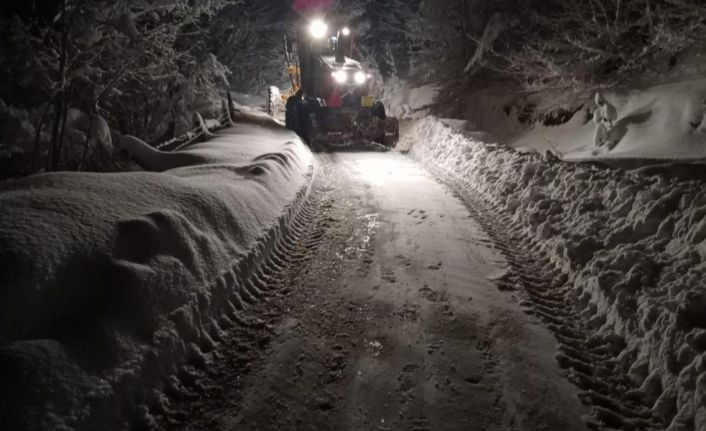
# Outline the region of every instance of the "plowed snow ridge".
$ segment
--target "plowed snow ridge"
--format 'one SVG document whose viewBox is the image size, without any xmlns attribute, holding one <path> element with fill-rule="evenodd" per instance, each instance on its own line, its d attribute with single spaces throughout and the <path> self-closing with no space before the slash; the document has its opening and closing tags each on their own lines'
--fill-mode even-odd
<svg viewBox="0 0 706 431">
<path fill-rule="evenodd" d="M 167 169 L 160 173 L 146 172 L 113 174 L 57 173 L 37 175 L 0 185 L 0 381 L 0 422 L 9 429 L 111 429 L 135 420 L 149 426 L 149 409 L 158 408 L 182 364 L 204 366 L 223 328 L 237 319 L 239 309 L 262 294 L 256 286 L 258 264 L 265 261 L 283 240 L 307 199 L 314 174 L 314 157 L 295 135 L 277 126 L 240 125 L 221 132 L 222 136 L 179 153 L 151 152 L 152 162 Z"/>
<path fill-rule="evenodd" d="M 533 155 L 523 155 L 501 146 L 475 141 L 432 117 L 416 122 L 400 146 L 411 147 L 411 154 L 448 182 L 453 183 L 465 198 L 493 211 L 492 220 L 482 215 L 485 227 L 497 233 L 496 239 L 506 238 L 505 248 L 511 259 L 532 267 L 534 274 L 520 272 L 510 276 L 511 283 L 526 290 L 531 311 L 543 318 L 562 344 L 556 358 L 583 391 L 582 399 L 593 408 L 595 425 L 624 429 L 706 430 L 706 289 L 703 284 L 706 274 L 706 193 L 702 182 L 633 175 L 621 171 L 569 164 Z"/>
</svg>

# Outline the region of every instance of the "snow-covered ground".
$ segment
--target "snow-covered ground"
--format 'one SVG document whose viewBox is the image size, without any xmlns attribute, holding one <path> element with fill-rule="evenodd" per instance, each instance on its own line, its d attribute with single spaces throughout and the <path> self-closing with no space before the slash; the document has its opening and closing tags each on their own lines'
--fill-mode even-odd
<svg viewBox="0 0 706 431">
<path fill-rule="evenodd" d="M 706 288 L 706 195 L 702 182 L 676 180 L 571 164 L 534 154 L 522 154 L 499 145 L 482 143 L 432 117 L 410 126 L 400 145 L 436 172 L 452 180 L 465 193 L 485 201 L 485 205 L 497 212 L 496 231 L 516 233 L 527 240 L 514 246 L 533 260 L 547 259 L 546 274 L 557 274 L 559 288 L 545 292 L 534 312 L 542 314 L 545 307 L 561 308 L 563 303 L 574 307 L 562 312 L 576 319 L 552 325 L 565 347 L 557 358 L 568 366 L 573 380 L 584 383 L 585 397 L 593 403 L 596 417 L 615 428 L 644 429 L 653 427 L 673 430 L 706 430 Z M 678 125 L 680 131 L 689 131 L 688 116 L 674 113 L 680 96 L 686 113 L 694 98 L 687 95 L 668 97 L 666 88 L 662 99 L 627 97 L 618 104 L 620 119 L 650 111 L 644 122 L 631 123 L 624 138 L 635 142 L 645 139 L 643 155 L 666 155 L 654 144 L 665 135 L 650 137 L 660 126 Z M 582 341 L 569 327 L 580 327 L 590 336 Z M 695 141 L 672 142 L 681 151 L 695 145 Z M 611 386 L 616 399 L 603 395 L 602 389 Z M 696 127 L 691 133 L 704 133 Z"/>
<path fill-rule="evenodd" d="M 265 111 L 267 107 L 267 94 L 258 95 L 235 92 L 230 92 L 235 105 L 236 109 L 240 109 L 255 110 Z"/>
<path fill-rule="evenodd" d="M 103 419 L 150 422 L 147 406 L 158 408 L 176 373 L 186 373 L 181 364 L 203 365 L 224 327 L 237 317 L 237 309 L 259 292 L 244 281 L 272 248 L 308 193 L 314 170 L 313 156 L 296 135 L 264 119 L 256 124 L 243 124 L 221 131 L 216 139 L 171 154 L 144 147 L 137 141 L 126 137 L 124 143 L 150 172 L 99 174 L 62 172 L 37 175 L 0 184 L 0 341 L 0 400 L 0 416 L 6 429 L 104 429 Z"/>
<path fill-rule="evenodd" d="M 534 125 L 530 130 L 507 143 L 514 148 L 534 150 L 539 152 L 554 151 L 565 160 L 603 159 L 610 158 L 702 160 L 706 158 L 706 79 L 692 79 L 644 88 L 618 89 L 603 92 L 606 98 L 617 110 L 618 118 L 608 135 L 614 146 L 594 147 L 594 135 L 595 125 L 592 119 L 592 113 L 596 106 L 592 101 L 575 113 L 569 122 L 558 126 Z"/>
<path fill-rule="evenodd" d="M 243 318 L 264 321 L 262 325 L 237 325 L 229 335 L 234 342 L 219 345 L 220 360 L 210 364 L 201 381 L 209 394 L 196 401 L 170 400 L 170 411 L 163 420 L 185 430 L 496 430 L 501 431 L 586 430 L 580 418 L 587 410 L 577 398 L 577 388 L 557 375 L 562 371 L 553 358 L 557 342 L 537 318 L 525 314 L 511 292 L 499 292 L 492 278 L 508 269 L 506 260 L 459 200 L 413 159 L 394 152 L 335 152 L 318 154 L 317 179 L 311 199 L 313 217 L 304 224 L 305 233 L 286 257 L 291 263 L 268 279 L 268 301 L 243 313 Z"/>
<path fill-rule="evenodd" d="M 390 115 L 399 119 L 410 118 L 421 118 L 429 114 L 429 110 L 440 89 L 437 85 L 429 84 L 418 86 L 412 86 L 410 82 L 397 78 L 390 78 L 384 85 L 381 91 L 381 99 Z"/>
</svg>

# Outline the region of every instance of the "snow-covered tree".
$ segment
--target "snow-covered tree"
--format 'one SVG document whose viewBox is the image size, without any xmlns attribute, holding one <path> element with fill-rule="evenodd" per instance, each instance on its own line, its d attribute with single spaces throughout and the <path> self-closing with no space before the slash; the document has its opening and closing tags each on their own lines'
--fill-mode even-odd
<svg viewBox="0 0 706 431">
<path fill-rule="evenodd" d="M 406 72 L 409 67 L 409 58 L 412 39 L 410 34 L 412 18 L 419 4 L 419 0 L 391 0 L 383 2 L 371 0 L 360 0 L 348 2 L 339 2 L 334 13 L 338 15 L 340 20 L 354 29 L 355 44 L 361 57 L 375 66 L 384 76 L 388 76 Z"/>
<path fill-rule="evenodd" d="M 289 2 L 279 1 L 275 2 L 258 0 L 242 0 L 226 6 L 213 22 L 210 29 L 210 41 L 216 55 L 232 72 L 230 83 L 234 90 L 265 95 L 269 85 L 280 85 L 286 82 L 287 78 L 284 49 L 284 37 L 296 22 L 296 17 Z"/>
<path fill-rule="evenodd" d="M 149 140 L 178 131 L 180 124 L 190 124 L 192 110 L 204 107 L 198 96 L 212 97 L 216 86 L 223 87 L 226 71 L 209 52 L 206 42 L 208 22 L 230 0 L 133 0 L 104 1 L 90 0 L 56 0 L 43 3 L 42 11 L 19 9 L 0 17 L 0 35 L 6 42 L 0 48 L 0 96 L 8 105 L 29 111 L 36 127 L 35 149 L 33 153 L 33 170 L 44 164 L 46 169 L 66 168 L 67 152 L 75 152 L 76 140 L 83 140 L 83 158 L 78 167 L 86 164 L 85 156 L 96 136 L 67 134 L 67 114 L 71 108 L 80 110 L 100 124 L 106 119 L 110 127 L 125 132 L 139 135 Z M 221 104 L 214 101 L 214 111 Z"/>
<path fill-rule="evenodd" d="M 531 0 L 519 1 L 511 8 L 495 7 L 494 14 L 486 19 L 486 27 L 481 37 L 477 38 L 478 48 L 473 61 L 468 64 L 467 71 L 472 73 L 484 67 L 517 78 L 527 86 L 536 87 L 578 86 L 584 84 L 618 82 L 654 67 L 674 63 L 678 53 L 703 42 L 702 35 L 706 29 L 706 5 L 699 1 L 657 0 Z"/>
</svg>

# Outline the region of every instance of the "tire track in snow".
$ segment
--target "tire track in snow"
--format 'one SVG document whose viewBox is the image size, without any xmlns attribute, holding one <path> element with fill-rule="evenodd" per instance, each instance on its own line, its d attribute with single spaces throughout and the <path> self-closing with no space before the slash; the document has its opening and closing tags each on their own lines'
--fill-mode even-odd
<svg viewBox="0 0 706 431">
<path fill-rule="evenodd" d="M 198 352 L 174 374 L 165 380 L 162 391 L 155 391 L 148 416 L 151 420 L 138 420 L 134 423 L 144 429 L 219 429 L 228 425 L 215 423 L 217 416 L 203 413 L 238 410 L 237 398 L 231 398 L 231 386 L 239 387 L 241 375 L 247 372 L 258 357 L 258 352 L 271 338 L 272 327 L 267 322 L 281 316 L 262 307 L 271 297 L 286 295 L 291 289 L 288 283 L 292 270 L 302 269 L 305 262 L 311 258 L 324 237 L 331 222 L 329 215 L 332 204 L 331 187 L 322 183 L 321 175 L 316 175 L 307 196 L 288 221 L 281 224 L 281 233 L 278 238 L 266 241 L 262 244 L 264 259 L 246 259 L 251 267 L 241 265 L 233 271 L 231 276 L 226 275 L 227 282 L 234 291 L 224 313 L 213 322 L 210 336 L 215 342 L 210 352 Z M 234 273 L 246 274 L 238 279 Z"/>
<path fill-rule="evenodd" d="M 450 174 L 440 166 L 424 164 L 436 178 L 452 190 L 454 194 L 467 208 L 472 217 L 483 229 L 508 262 L 510 270 L 494 281 L 500 290 L 516 291 L 522 296 L 521 305 L 526 313 L 537 316 L 554 335 L 559 344 L 556 359 L 562 369 L 566 370 L 566 378 L 581 389 L 579 397 L 583 403 L 592 409 L 592 416 L 584 418 L 586 425 L 593 429 L 649 430 L 662 428 L 659 419 L 652 414 L 650 407 L 626 396 L 634 387 L 627 375 L 619 371 L 616 364 L 620 359 L 619 354 L 624 347 L 621 340 L 605 338 L 593 335 L 595 331 L 589 318 L 585 314 L 565 276 L 556 272 L 538 244 L 515 233 L 522 231 L 502 209 L 472 192 L 473 188 L 465 178 Z"/>
</svg>

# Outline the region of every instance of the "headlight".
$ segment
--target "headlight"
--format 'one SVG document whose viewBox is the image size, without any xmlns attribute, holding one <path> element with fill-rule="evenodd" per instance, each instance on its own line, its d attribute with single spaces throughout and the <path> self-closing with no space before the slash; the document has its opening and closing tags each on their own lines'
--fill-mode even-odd
<svg viewBox="0 0 706 431">
<path fill-rule="evenodd" d="M 349 36 L 351 31 L 350 30 L 348 27 L 343 27 L 345 28 L 341 29 L 341 32 L 343 36 Z"/>
<path fill-rule="evenodd" d="M 328 28 L 327 24 L 321 19 L 316 19 L 310 23 L 309 30 L 310 34 L 313 38 L 318 39 L 324 38 L 327 34 Z"/>
<path fill-rule="evenodd" d="M 337 83 L 341 84 L 346 82 L 348 78 L 348 74 L 343 70 L 338 70 L 334 72 L 333 71 L 332 75 L 334 79 Z"/>
<path fill-rule="evenodd" d="M 355 72 L 354 79 L 357 84 L 362 84 L 366 82 L 367 77 L 365 73 L 361 71 Z"/>
</svg>

